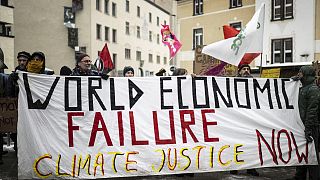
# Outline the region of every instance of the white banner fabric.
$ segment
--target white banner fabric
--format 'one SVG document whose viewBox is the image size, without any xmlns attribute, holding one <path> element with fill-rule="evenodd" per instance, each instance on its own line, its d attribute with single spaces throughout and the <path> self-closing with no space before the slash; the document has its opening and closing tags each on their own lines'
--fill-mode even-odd
<svg viewBox="0 0 320 180">
<path fill-rule="evenodd" d="M 303 124 L 299 116 L 298 105 L 298 97 L 299 83 L 286 79 L 250 79 L 227 77 L 179 77 L 111 78 L 105 81 L 99 77 L 77 77 L 37 75 L 24 73 L 19 75 L 18 144 L 18 177 L 23 179 L 28 178 L 101 178 L 208 172 L 280 166 L 310 165 L 317 164 L 314 143 L 306 144 Z"/>
</svg>

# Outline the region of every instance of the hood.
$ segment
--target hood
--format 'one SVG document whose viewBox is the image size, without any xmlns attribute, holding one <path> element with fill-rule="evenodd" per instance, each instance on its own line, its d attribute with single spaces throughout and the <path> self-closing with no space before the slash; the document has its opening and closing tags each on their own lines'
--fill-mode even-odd
<svg viewBox="0 0 320 180">
<path fill-rule="evenodd" d="M 302 79 L 301 77 L 301 81 L 303 85 L 304 86 L 310 84 L 312 84 L 314 82 L 315 78 L 315 70 L 313 66 L 304 66 L 300 68 L 300 71 L 303 75 Z"/>
</svg>

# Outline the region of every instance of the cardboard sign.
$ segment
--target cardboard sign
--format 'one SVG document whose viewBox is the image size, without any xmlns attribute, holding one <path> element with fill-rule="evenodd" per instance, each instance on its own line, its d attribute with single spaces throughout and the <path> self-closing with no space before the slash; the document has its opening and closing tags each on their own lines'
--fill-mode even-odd
<svg viewBox="0 0 320 180">
<path fill-rule="evenodd" d="M 17 115 L 18 110 L 17 103 L 17 98 L 0 98 L 0 133 L 15 132 L 17 131 L 17 125 L 18 113 Z"/>
</svg>

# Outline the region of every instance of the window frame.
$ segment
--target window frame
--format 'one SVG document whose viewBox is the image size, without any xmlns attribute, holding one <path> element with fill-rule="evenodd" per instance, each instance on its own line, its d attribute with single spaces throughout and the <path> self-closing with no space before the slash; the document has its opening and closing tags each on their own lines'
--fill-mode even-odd
<svg viewBox="0 0 320 180">
<path fill-rule="evenodd" d="M 136 51 L 136 61 L 141 61 L 142 56 L 142 52 L 140 51 Z M 138 57 L 139 57 L 139 58 L 138 59 Z"/>
<path fill-rule="evenodd" d="M 97 11 L 101 11 L 100 0 L 96 0 L 96 9 Z"/>
<path fill-rule="evenodd" d="M 205 14 L 203 12 L 203 0 L 193 0 L 193 14 L 194 16 L 199 15 Z"/>
<path fill-rule="evenodd" d="M 112 29 L 112 41 L 113 43 L 117 43 L 117 30 L 116 29 Z"/>
<path fill-rule="evenodd" d="M 130 35 L 130 24 L 127 20 L 125 23 L 125 33 L 126 35 Z"/>
<path fill-rule="evenodd" d="M 104 0 L 104 13 L 109 15 L 109 0 Z"/>
<path fill-rule="evenodd" d="M 203 39 L 204 34 L 203 32 L 203 28 L 196 28 L 194 29 L 193 30 L 193 50 L 195 50 L 196 46 L 199 45 L 203 45 L 203 41 L 204 37 Z M 198 40 L 200 40 L 200 44 L 198 44 L 196 43 L 197 39 L 197 37 L 201 38 Z M 201 30 L 201 33 L 196 33 L 197 30 Z"/>
<path fill-rule="evenodd" d="M 149 12 L 149 23 L 152 23 L 152 14 L 153 13 Z"/>
<path fill-rule="evenodd" d="M 105 26 L 104 30 L 105 28 L 105 41 L 109 41 L 110 39 L 110 34 L 109 36 L 110 32 L 110 27 L 106 26 Z"/>
<path fill-rule="evenodd" d="M 117 17 L 117 4 L 113 2 L 112 3 L 112 15 L 113 17 Z"/>
<path fill-rule="evenodd" d="M 125 7 L 125 11 L 129 13 L 130 11 L 130 1 L 128 0 L 126 0 Z"/>
<path fill-rule="evenodd" d="M 294 17 L 294 14 L 293 9 L 294 11 L 293 4 L 293 0 L 278 0 L 280 1 L 280 5 L 275 5 L 277 0 L 271 0 L 271 21 L 282 21 L 295 18 Z M 287 16 L 286 9 L 288 7 L 290 7 L 291 11 L 292 12 L 288 15 Z M 279 17 L 276 17 L 276 9 L 280 9 L 280 13 Z M 291 3 L 286 2 L 288 1 L 291 1 Z"/>
<path fill-rule="evenodd" d="M 137 6 L 137 17 L 141 18 L 139 17 L 141 17 L 140 6 Z"/>
<path fill-rule="evenodd" d="M 137 26 L 137 38 L 139 38 L 140 40 L 141 36 L 141 27 L 139 26 Z"/>
<path fill-rule="evenodd" d="M 153 54 L 150 54 L 149 52 L 148 57 L 148 61 L 149 63 L 153 63 Z"/>
<path fill-rule="evenodd" d="M 152 42 L 152 31 L 149 31 L 149 41 Z"/>
<path fill-rule="evenodd" d="M 230 2 L 230 8 L 229 6 L 230 9 L 234 8 L 238 8 L 243 6 L 242 1 L 243 0 L 232 0 L 228 1 Z"/>
<path fill-rule="evenodd" d="M 101 26 L 102 28 L 101 24 L 96 24 L 96 38 L 97 40 L 101 40 L 102 39 L 101 36 Z"/>
<path fill-rule="evenodd" d="M 275 39 L 271 39 L 271 64 L 282 63 L 289 63 L 293 62 L 293 38 L 291 37 L 287 38 L 283 38 Z M 275 50 L 275 42 L 279 42 L 280 44 L 280 50 Z M 290 50 L 286 49 L 286 41 L 290 41 L 291 43 Z M 275 54 L 280 54 L 281 60 L 280 58 L 280 62 L 274 62 L 276 61 Z M 286 60 L 286 56 L 287 54 L 291 54 L 291 60 Z"/>
<path fill-rule="evenodd" d="M 127 60 L 131 60 L 131 49 L 127 48 L 125 48 L 125 59 Z"/>
</svg>

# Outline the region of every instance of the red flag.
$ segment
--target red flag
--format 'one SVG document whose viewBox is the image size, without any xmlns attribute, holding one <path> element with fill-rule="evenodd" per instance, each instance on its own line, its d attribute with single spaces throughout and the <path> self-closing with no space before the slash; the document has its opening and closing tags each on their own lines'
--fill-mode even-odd
<svg viewBox="0 0 320 180">
<path fill-rule="evenodd" d="M 101 61 L 103 62 L 98 64 L 100 64 L 100 69 L 97 65 L 98 70 L 103 71 L 101 70 L 106 70 L 107 72 L 111 71 L 114 67 L 110 54 L 108 48 L 107 43 L 105 43 L 105 45 L 99 55 L 100 59 L 100 63 Z"/>
<path fill-rule="evenodd" d="M 224 25 L 223 28 L 224 38 L 227 39 L 233 37 L 235 37 L 240 31 L 230 26 L 226 25 Z M 241 60 L 239 64 L 239 65 L 242 64 L 250 64 L 256 57 L 260 55 L 260 53 L 245 53 L 245 54 Z"/>
</svg>

